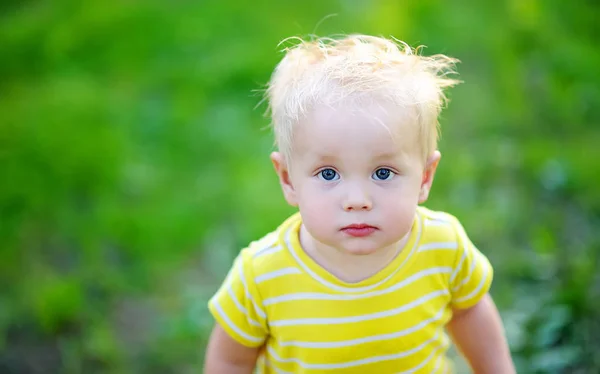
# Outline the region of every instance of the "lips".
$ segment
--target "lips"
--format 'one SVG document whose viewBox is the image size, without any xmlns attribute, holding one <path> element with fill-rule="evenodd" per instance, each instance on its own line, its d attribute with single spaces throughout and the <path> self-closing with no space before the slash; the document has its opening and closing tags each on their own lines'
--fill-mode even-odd
<svg viewBox="0 0 600 374">
<path fill-rule="evenodd" d="M 348 235 L 355 237 L 363 237 L 368 236 L 375 232 L 377 229 L 376 227 L 365 224 L 351 224 L 353 225 L 349 225 L 342 228 L 341 231 L 347 234 Z"/>
</svg>

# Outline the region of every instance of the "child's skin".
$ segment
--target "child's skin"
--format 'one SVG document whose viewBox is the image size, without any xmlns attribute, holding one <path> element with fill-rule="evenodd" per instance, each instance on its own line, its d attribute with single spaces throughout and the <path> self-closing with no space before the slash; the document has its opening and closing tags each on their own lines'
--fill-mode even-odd
<svg viewBox="0 0 600 374">
<path fill-rule="evenodd" d="M 291 157 L 287 161 L 282 153 L 274 152 L 271 157 L 287 202 L 300 210 L 303 220 L 300 236 L 302 247 L 318 264 L 340 279 L 349 282 L 357 282 L 373 275 L 382 269 L 398 254 L 410 232 L 417 205 L 427 200 L 440 158 L 438 150 L 425 155 L 419 142 L 415 120 L 408 110 L 383 102 L 372 101 L 361 108 L 342 104 L 336 107 L 317 106 L 294 127 Z M 490 296 L 486 295 L 477 305 L 465 310 L 456 310 L 446 329 L 476 374 L 509 374 L 515 372 L 497 309 Z M 261 348 L 247 348 L 234 340 L 217 324 L 211 336 L 206 355 L 205 373 L 210 374 L 251 374 Z"/>
</svg>

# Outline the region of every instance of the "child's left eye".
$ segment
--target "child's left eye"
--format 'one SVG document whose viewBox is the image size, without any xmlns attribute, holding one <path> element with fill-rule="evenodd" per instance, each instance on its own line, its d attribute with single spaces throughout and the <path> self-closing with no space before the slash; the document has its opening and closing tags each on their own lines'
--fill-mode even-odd
<svg viewBox="0 0 600 374">
<path fill-rule="evenodd" d="M 372 177 L 377 180 L 388 180 L 392 178 L 395 174 L 394 172 L 387 168 L 379 168 L 374 172 Z"/>
</svg>

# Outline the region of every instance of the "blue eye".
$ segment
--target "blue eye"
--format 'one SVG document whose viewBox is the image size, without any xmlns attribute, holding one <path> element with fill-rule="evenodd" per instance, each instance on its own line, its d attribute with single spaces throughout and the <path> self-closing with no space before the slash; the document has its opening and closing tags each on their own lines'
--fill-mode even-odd
<svg viewBox="0 0 600 374">
<path fill-rule="evenodd" d="M 330 181 L 334 180 L 339 179 L 339 177 L 338 173 L 334 170 L 330 168 L 329 168 L 321 170 L 318 174 L 318 176 L 322 179 L 326 181 Z"/>
<path fill-rule="evenodd" d="M 391 179 L 395 174 L 394 172 L 387 168 L 379 168 L 381 169 L 377 169 L 373 174 L 373 178 L 376 180 L 380 180 L 383 181 Z"/>
</svg>

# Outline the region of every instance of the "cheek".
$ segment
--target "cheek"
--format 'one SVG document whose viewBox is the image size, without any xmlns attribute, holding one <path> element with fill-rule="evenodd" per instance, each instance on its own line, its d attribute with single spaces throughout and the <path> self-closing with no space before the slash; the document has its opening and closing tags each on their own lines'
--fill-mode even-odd
<svg viewBox="0 0 600 374">
<path fill-rule="evenodd" d="M 387 201 L 396 206 L 410 204 L 415 204 L 417 203 L 420 191 L 420 181 L 413 177 L 402 177 L 395 181 L 395 183 L 389 188 L 379 190 L 381 200 Z"/>
<path fill-rule="evenodd" d="M 332 198 L 331 194 L 326 193 L 321 187 L 308 183 L 299 192 L 298 196 L 300 205 L 307 213 L 315 213 L 327 215 L 330 211 L 335 199 Z"/>
<path fill-rule="evenodd" d="M 332 223 L 336 211 L 335 204 L 335 198 L 317 186 L 305 185 L 298 193 L 300 213 L 302 214 L 304 223 L 311 232 L 320 231 Z"/>
<path fill-rule="evenodd" d="M 405 184 L 394 190 L 388 191 L 381 196 L 379 207 L 385 217 L 392 225 L 405 226 L 411 222 L 414 216 L 418 203 L 419 191 L 418 185 L 416 188 L 413 184 Z"/>
<path fill-rule="evenodd" d="M 387 204 L 381 204 L 379 211 L 381 222 L 385 232 L 394 240 L 399 240 L 409 232 L 412 226 L 416 212 L 417 202 L 415 198 L 404 195 L 405 196 L 397 196 L 389 199 Z"/>
</svg>

